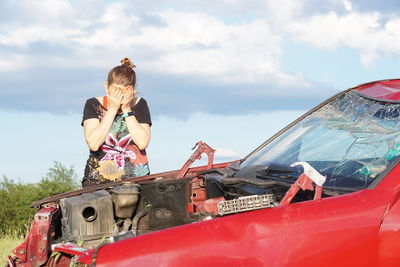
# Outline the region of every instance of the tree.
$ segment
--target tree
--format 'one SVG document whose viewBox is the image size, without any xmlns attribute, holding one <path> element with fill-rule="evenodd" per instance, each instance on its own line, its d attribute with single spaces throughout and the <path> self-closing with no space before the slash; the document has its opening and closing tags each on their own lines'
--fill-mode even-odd
<svg viewBox="0 0 400 267">
<path fill-rule="evenodd" d="M 45 177 L 44 176 L 37 185 L 38 189 L 38 200 L 50 196 L 65 192 L 71 191 L 76 189 L 80 186 L 77 181 L 77 176 L 75 172 L 72 167 L 68 168 L 64 166 L 59 162 L 54 162 L 54 166 L 51 168 L 49 170 Z"/>
<path fill-rule="evenodd" d="M 31 203 L 38 200 L 57 194 L 77 189 L 79 187 L 76 174 L 72 167 L 67 168 L 58 162 L 54 162 L 54 166 L 50 168 L 47 174 L 36 184 L 24 184 L 19 181 L 17 182 L 5 176 L 4 175 L 0 181 L 0 234 L 23 235 L 37 210 L 30 208 Z"/>
</svg>

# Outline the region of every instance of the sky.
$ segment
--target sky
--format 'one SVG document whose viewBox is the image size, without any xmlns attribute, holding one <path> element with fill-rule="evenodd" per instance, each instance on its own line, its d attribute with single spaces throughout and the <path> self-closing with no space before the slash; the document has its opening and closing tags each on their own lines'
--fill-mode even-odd
<svg viewBox="0 0 400 267">
<path fill-rule="evenodd" d="M 0 175 L 23 182 L 39 182 L 56 160 L 68 167 L 72 165 L 80 180 L 89 153 L 81 128 L 82 111 L 86 99 L 104 94 L 104 84 L 108 71 L 119 63 L 121 58 L 129 56 L 136 66 L 139 95 L 148 101 L 152 117 L 152 139 L 147 150 L 152 173 L 179 169 L 191 155 L 194 144 L 201 139 L 216 150 L 215 162 L 223 162 L 243 158 L 276 132 L 308 110 L 337 92 L 364 82 L 400 77 L 400 2 L 396 0 L 279 0 L 205 0 L 201 1 L 183 0 L 158 1 L 150 0 L 87 0 L 0 0 L 0 133 L 2 151 L 0 155 Z"/>
</svg>

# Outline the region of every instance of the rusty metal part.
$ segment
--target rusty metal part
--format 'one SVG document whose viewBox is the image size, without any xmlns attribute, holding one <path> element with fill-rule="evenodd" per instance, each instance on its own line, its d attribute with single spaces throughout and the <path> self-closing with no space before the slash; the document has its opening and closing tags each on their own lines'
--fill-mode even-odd
<svg viewBox="0 0 400 267">
<path fill-rule="evenodd" d="M 40 266 L 44 264 L 48 261 L 49 255 L 49 244 L 55 237 L 55 221 L 59 214 L 59 209 L 58 205 L 50 204 L 41 209 L 35 214 L 33 223 L 30 231 L 25 241 L 20 245 L 13 250 L 13 252 L 16 256 L 16 261 L 23 264 L 27 263 L 27 266 Z"/>
<path fill-rule="evenodd" d="M 190 197 L 190 202 L 188 205 L 188 212 L 193 213 L 197 212 L 198 210 L 199 206 L 204 205 L 201 203 L 206 200 L 207 196 L 206 195 L 206 191 L 204 183 L 204 179 L 199 177 L 196 177 L 191 180 L 191 185 L 192 193 Z"/>
<path fill-rule="evenodd" d="M 187 173 L 190 167 L 195 160 L 201 159 L 201 156 L 204 152 L 208 157 L 208 163 L 206 169 L 211 169 L 213 164 L 214 154 L 215 150 L 213 149 L 205 143 L 201 141 L 200 141 L 195 144 L 195 145 L 192 149 L 198 148 L 196 150 L 189 159 L 183 166 L 179 172 L 176 178 L 184 178 Z"/>
<path fill-rule="evenodd" d="M 197 211 L 202 213 L 205 214 L 209 214 L 218 215 L 218 206 L 220 202 L 224 201 L 224 197 L 217 197 L 219 198 L 208 199 L 204 201 L 201 201 L 196 203 L 196 207 Z"/>
</svg>

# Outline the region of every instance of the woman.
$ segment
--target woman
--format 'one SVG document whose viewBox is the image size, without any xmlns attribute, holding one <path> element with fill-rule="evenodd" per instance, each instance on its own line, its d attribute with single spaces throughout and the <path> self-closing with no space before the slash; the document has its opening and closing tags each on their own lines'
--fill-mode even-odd
<svg viewBox="0 0 400 267">
<path fill-rule="evenodd" d="M 147 103 L 144 99 L 136 96 L 136 75 L 133 69 L 135 67 L 127 57 L 121 60 L 122 65 L 115 67 L 109 72 L 107 81 L 105 85 L 106 96 L 98 97 L 94 97 L 87 100 L 85 105 L 82 124 L 84 128 L 84 134 L 86 142 L 90 150 L 90 154 L 85 169 L 85 173 L 82 183 L 83 187 L 91 186 L 102 182 L 115 181 L 127 178 L 142 176 L 150 173 L 148 163 L 147 156 L 145 150 L 149 143 L 151 135 L 150 128 L 151 124 L 151 119 Z"/>
</svg>

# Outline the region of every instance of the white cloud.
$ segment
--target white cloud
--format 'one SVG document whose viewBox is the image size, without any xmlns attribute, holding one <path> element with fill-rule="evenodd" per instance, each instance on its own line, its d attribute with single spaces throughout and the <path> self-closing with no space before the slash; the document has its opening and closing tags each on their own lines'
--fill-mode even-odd
<svg viewBox="0 0 400 267">
<path fill-rule="evenodd" d="M 350 12 L 353 9 L 352 4 L 350 0 L 343 0 L 343 4 L 346 10 Z"/>
<path fill-rule="evenodd" d="M 233 149 L 229 148 L 215 148 L 215 150 L 216 150 L 214 154 L 216 158 L 231 158 L 236 159 L 241 157 L 240 153 L 239 153 Z"/>
<path fill-rule="evenodd" d="M 260 82 L 267 78 L 275 79 L 283 72 L 279 65 L 277 58 L 281 53 L 280 42 L 280 37 L 272 32 L 268 24 L 261 20 L 254 20 L 248 23 L 238 24 L 227 24 L 213 16 L 194 13 L 190 14 L 171 11 L 160 13 L 160 16 L 167 25 L 163 27 L 153 27 L 143 30 L 142 40 L 146 43 L 150 43 L 157 49 L 164 52 L 162 56 L 150 64 L 160 71 L 175 74 L 195 74 L 215 77 L 229 83 L 249 83 Z"/>
<path fill-rule="evenodd" d="M 362 14 L 354 13 L 342 16 L 340 16 L 332 11 L 326 14 L 313 16 L 309 19 L 302 21 L 291 21 L 286 27 L 288 32 L 292 34 L 297 39 L 314 45 L 319 48 L 332 50 L 337 48 L 340 45 L 356 46 L 361 44 L 363 42 L 357 38 L 359 38 L 366 34 L 370 34 L 374 32 L 378 29 L 379 25 L 377 22 L 379 15 L 378 13 L 374 13 L 366 15 Z"/>
<path fill-rule="evenodd" d="M 17 55 L 7 56 L 0 56 L 0 72 L 13 72 L 17 71 L 22 70 L 26 67 L 27 64 L 25 59 L 26 57 L 21 55 L 15 54 Z"/>
<path fill-rule="evenodd" d="M 203 5 L 209 13 L 167 10 L 159 8 L 155 11 L 144 13 L 128 1 L 108 3 L 97 0 L 86 2 L 62 0 L 55 1 L 51 0 L 35 1 L 22 0 L 14 3 L 16 13 L 13 20 L 0 24 L 0 45 L 26 48 L 35 43 L 41 42 L 54 45 L 64 45 L 76 51 L 68 60 L 89 62 L 89 58 L 105 57 L 111 61 L 110 53 L 126 54 L 135 51 L 155 55 L 153 59 L 141 57 L 142 67 L 172 74 L 211 75 L 223 82 L 232 83 L 242 82 L 249 83 L 262 83 L 267 80 L 285 86 L 306 82 L 303 77 L 286 72 L 280 65 L 279 58 L 282 54 L 282 37 L 288 36 L 294 40 L 310 44 L 320 49 L 333 50 L 340 46 L 345 46 L 359 50 L 362 63 L 367 66 L 376 60 L 381 52 L 400 54 L 400 47 L 396 44 L 400 42 L 399 20 L 395 17 L 387 19 L 379 12 L 362 13 L 355 11 L 350 0 L 331 0 L 344 7 L 347 13 L 341 14 L 334 11 L 316 14 L 319 8 L 315 8 L 314 15 L 303 17 L 306 1 L 302 0 L 266 0 L 262 2 L 252 1 L 247 5 L 243 5 L 240 1 L 226 0 L 216 3 L 215 7 L 200 3 L 173 1 L 186 7 L 195 6 L 200 10 Z M 223 12 L 235 14 L 240 8 L 247 14 L 258 14 L 254 18 L 228 23 L 214 12 L 222 6 L 226 7 Z M 142 25 L 143 14 L 158 17 L 163 24 L 150 26 Z"/>
<path fill-rule="evenodd" d="M 100 75 L 92 76 L 93 72 L 100 71 L 104 73 L 124 56 L 131 56 L 142 73 L 176 81 L 173 93 L 177 95 L 184 90 L 194 95 L 181 97 L 179 101 L 198 102 L 196 109 L 201 110 L 207 99 L 196 96 L 187 81 L 193 81 L 216 96 L 227 95 L 232 97 L 228 100 L 246 99 L 247 103 L 266 100 L 271 101 L 276 97 L 301 95 L 321 95 L 324 90 L 300 73 L 291 73 L 282 66 L 282 58 L 285 54 L 285 45 L 288 40 L 305 43 L 318 49 L 334 51 L 343 46 L 359 51 L 361 64 L 371 66 L 383 53 L 400 54 L 400 32 L 400 19 L 377 12 L 359 12 L 350 0 L 330 0 L 328 5 L 335 7 L 328 10 L 317 5 L 310 13 L 310 2 L 318 0 L 284 0 L 279 2 L 271 0 L 242 2 L 237 0 L 224 0 L 213 6 L 210 0 L 203 2 L 173 0 L 167 9 L 153 1 L 139 4 L 129 1 L 105 2 L 100 0 L 80 1 L 33 1 L 13 1 L 13 17 L 1 15 L 7 13 L 0 2 L 0 51 L 7 51 L 0 56 L 0 70 L 3 74 L 10 71 L 29 71 L 35 77 L 43 77 L 48 69 L 74 72 L 87 77 L 86 84 L 94 84 Z M 78 91 L 93 92 L 70 79 L 59 83 L 64 84 L 68 82 Z M 227 110 L 232 103 L 228 101 L 219 110 Z M 155 95 L 171 95 L 154 89 Z M 258 105 L 258 110 L 264 109 L 264 105 Z M 152 89 L 160 86 L 154 82 Z M 224 10 L 217 9 L 225 6 Z"/>
<path fill-rule="evenodd" d="M 303 13 L 305 1 L 303 0 L 283 0 L 279 1 L 273 0 L 266 0 L 266 10 L 269 14 L 270 15 L 274 17 L 274 20 L 281 22 L 283 21 L 292 19 L 297 17 Z"/>
<path fill-rule="evenodd" d="M 286 86 L 292 86 L 299 83 L 308 84 L 302 76 L 287 73 L 281 68 L 278 58 L 281 54 L 281 41 L 279 36 L 273 33 L 266 21 L 256 19 L 249 22 L 228 24 L 217 17 L 208 14 L 198 13 L 179 12 L 170 10 L 151 14 L 162 21 L 161 25 L 139 27 L 140 18 L 132 18 L 122 17 L 125 22 L 125 29 L 118 26 L 122 23 L 116 22 L 113 18 L 121 19 L 123 12 L 117 12 L 120 17 L 107 15 L 108 20 L 104 21 L 105 26 L 95 32 L 79 38 L 79 44 L 88 47 L 105 46 L 109 52 L 114 49 L 129 51 L 137 47 L 141 48 L 145 47 L 156 55 L 143 61 L 141 67 L 146 70 L 177 75 L 204 75 L 210 78 L 226 83 L 262 83 L 267 81 Z"/>
<path fill-rule="evenodd" d="M 126 6 L 121 3 L 112 3 L 105 7 L 103 13 L 98 20 L 94 18 L 93 19 L 90 24 L 96 28 L 92 31 L 82 32 L 74 41 L 85 49 L 92 49 L 98 47 L 102 47 L 106 49 L 110 52 L 132 48 L 135 44 L 137 25 L 139 18 L 131 15 L 126 12 Z"/>
<path fill-rule="evenodd" d="M 283 31 L 287 33 L 289 37 L 297 42 L 301 42 L 309 44 L 317 48 L 327 50 L 333 51 L 342 46 L 351 48 L 359 51 L 361 63 L 368 68 L 375 60 L 379 58 L 380 53 L 388 53 L 400 55 L 400 21 L 397 17 L 386 17 L 382 14 L 378 12 L 362 12 L 353 11 L 350 1 L 343 1 L 348 12 L 341 15 L 333 11 L 328 12 L 301 19 L 283 19 L 280 26 Z"/>
<path fill-rule="evenodd" d="M 62 29 L 54 28 L 42 25 L 33 25 L 29 26 L 19 25 L 15 25 L 14 27 L 10 27 L 10 25 L 6 25 L 3 27 L 8 29 L 2 31 L 7 34 L 0 34 L 0 44 L 10 46 L 12 45 L 17 46 L 24 48 L 35 42 L 44 42 L 50 44 L 65 42 L 74 36 L 80 33 L 80 31 L 76 29 L 67 29 L 69 28 Z"/>
<path fill-rule="evenodd" d="M 111 60 L 115 60 L 115 54 L 122 56 L 132 54 L 140 59 L 142 69 L 176 75 L 185 75 L 206 76 L 221 83 L 261 84 L 266 82 L 284 86 L 292 86 L 308 83 L 302 76 L 285 72 L 280 65 L 279 58 L 282 52 L 281 45 L 281 37 L 273 31 L 267 21 L 259 18 L 244 22 L 226 23 L 217 16 L 199 12 L 189 12 L 165 10 L 148 14 L 159 18 L 162 24 L 152 26 L 140 24 L 142 18 L 134 15 L 129 10 L 129 5 L 124 2 L 111 3 L 102 7 L 100 12 L 83 16 L 77 6 L 71 5 L 67 0 L 62 1 L 46 1 L 40 6 L 35 1 L 30 4 L 24 1 L 18 5 L 26 14 L 28 8 L 33 12 L 25 18 L 0 25 L 0 44 L 8 46 L 17 46 L 26 49 L 39 42 L 55 46 L 66 46 L 74 52 L 65 58 L 64 66 L 83 65 L 92 66 L 94 61 L 101 66 L 109 66 Z M 43 55 L 38 55 L 35 68 L 41 64 Z M 140 56 L 146 54 L 152 57 Z M 39 18 L 35 20 L 35 13 Z"/>
</svg>

